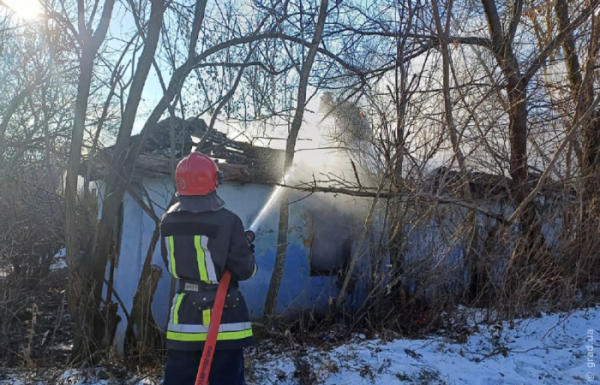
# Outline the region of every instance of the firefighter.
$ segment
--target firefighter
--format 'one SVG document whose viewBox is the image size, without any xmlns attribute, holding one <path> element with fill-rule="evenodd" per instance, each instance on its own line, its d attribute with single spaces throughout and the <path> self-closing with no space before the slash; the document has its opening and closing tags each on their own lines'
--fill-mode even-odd
<svg viewBox="0 0 600 385">
<path fill-rule="evenodd" d="M 178 202 L 169 209 L 162 218 L 160 224 L 162 257 L 169 271 L 178 282 L 178 290 L 173 300 L 167 331 L 167 362 L 165 370 L 164 385 L 194 385 L 210 321 L 211 313 L 219 281 L 225 270 L 230 270 L 231 280 L 224 308 L 209 379 L 210 385 L 244 385 L 244 348 L 251 346 L 254 342 L 248 309 L 244 298 L 239 290 L 238 282 L 254 277 L 257 270 L 254 255 L 254 246 L 245 238 L 243 224 L 238 216 L 225 208 L 225 203 L 217 194 L 216 190 L 222 179 L 222 175 L 214 161 L 204 154 L 195 152 L 181 160 L 176 169 L 176 185 Z"/>
</svg>

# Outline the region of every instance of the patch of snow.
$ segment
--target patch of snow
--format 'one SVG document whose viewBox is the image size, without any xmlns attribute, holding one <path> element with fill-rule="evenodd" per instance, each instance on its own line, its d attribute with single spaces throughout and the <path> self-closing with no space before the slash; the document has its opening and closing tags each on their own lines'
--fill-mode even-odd
<svg viewBox="0 0 600 385">
<path fill-rule="evenodd" d="M 154 379 L 149 378 L 145 378 L 141 380 L 135 383 L 137 384 L 134 385 L 158 385 L 162 384 L 162 381 L 158 381 Z"/>
<path fill-rule="evenodd" d="M 73 344 L 67 344 L 62 343 L 54 345 L 48 348 L 51 350 L 55 350 L 71 352 Z"/>
<path fill-rule="evenodd" d="M 54 255 L 54 260 L 50 268 L 52 270 L 56 270 L 63 269 L 67 267 L 66 260 L 66 250 L 64 247 L 60 249 L 58 253 Z"/>
<path fill-rule="evenodd" d="M 56 377 L 56 380 L 41 380 L 37 378 L 35 372 L 26 372 L 22 370 L 15 370 L 6 374 L 0 371 L 0 385 L 46 385 L 50 384 L 55 385 L 121 385 L 125 384 L 130 385 L 162 385 L 162 378 L 137 377 L 132 374 L 126 379 L 117 379 L 110 376 L 101 366 L 93 369 L 84 370 L 70 369 L 63 372 L 55 372 L 55 375 L 49 374 L 46 377 Z"/>
<path fill-rule="evenodd" d="M 380 339 L 369 340 L 359 334 L 350 343 L 327 349 L 312 347 L 300 350 L 299 344 L 293 349 L 287 348 L 276 354 L 262 354 L 260 347 L 248 358 L 252 363 L 248 370 L 247 385 L 363 385 L 380 384 L 419 385 L 555 385 L 598 384 L 600 377 L 600 362 L 598 358 L 600 334 L 600 306 L 568 313 L 545 314 L 538 318 L 517 320 L 511 330 L 509 323 L 498 323 L 490 325 L 478 324 L 477 331 L 466 337 L 461 344 L 438 335 L 418 340 L 396 339 L 392 341 Z M 159 385 L 163 380 L 131 375 L 128 380 L 104 379 L 110 375 L 101 376 L 102 367 L 94 372 L 65 371 L 58 378 L 57 385 Z M 0 385 L 47 385 L 24 372 L 0 376 Z"/>
<path fill-rule="evenodd" d="M 485 327 L 479 327 L 480 331 L 469 336 L 465 344 L 455 343 L 438 336 L 420 340 L 401 339 L 390 342 L 380 340 L 362 341 L 340 346 L 327 352 L 312 348 L 308 349 L 304 358 L 315 378 L 309 378 L 310 383 L 329 385 L 402 384 L 411 385 L 517 385 L 534 384 L 547 385 L 594 384 L 600 377 L 600 361 L 597 354 L 591 357 L 587 353 L 597 345 L 600 338 L 600 307 L 567 314 L 547 314 L 540 318 L 520 320 L 512 330 L 507 322 Z M 283 385 L 295 385 L 299 383 L 298 374 L 298 361 L 293 351 L 278 355 L 272 355 L 254 365 L 255 382 L 248 382 L 254 385 L 272 384 Z"/>
<path fill-rule="evenodd" d="M 24 380 L 16 379 L 11 379 L 7 380 L 4 380 L 0 381 L 0 384 L 13 385 L 26 385 L 26 382 L 22 381 Z"/>
<path fill-rule="evenodd" d="M 62 259 L 52 263 L 52 264 L 50 268 L 52 270 L 58 270 L 67 268 L 67 265 L 66 260 Z"/>
</svg>

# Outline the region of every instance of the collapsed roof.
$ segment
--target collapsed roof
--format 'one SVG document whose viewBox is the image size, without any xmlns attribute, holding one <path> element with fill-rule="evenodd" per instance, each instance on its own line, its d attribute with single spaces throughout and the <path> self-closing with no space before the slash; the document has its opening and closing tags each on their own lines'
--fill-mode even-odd
<svg viewBox="0 0 600 385">
<path fill-rule="evenodd" d="M 170 176 L 172 171 L 172 161 L 171 154 L 174 154 L 175 164 L 184 156 L 190 153 L 194 145 L 198 146 L 197 150 L 212 157 L 225 174 L 225 181 L 234 181 L 242 183 L 249 183 L 272 184 L 280 181 L 283 169 L 284 151 L 263 147 L 254 146 L 249 143 L 236 141 L 229 138 L 224 134 L 213 129 L 209 130 L 205 121 L 199 118 L 183 119 L 176 117 L 162 120 L 148 131 L 146 139 L 135 164 L 134 173 L 134 178 L 158 178 Z M 92 165 L 90 176 L 91 180 L 101 179 L 107 174 L 109 161 L 112 156 L 113 147 L 102 149 Z M 136 139 L 138 135 L 131 137 L 132 144 Z M 195 144 L 192 137 L 200 141 Z"/>
</svg>

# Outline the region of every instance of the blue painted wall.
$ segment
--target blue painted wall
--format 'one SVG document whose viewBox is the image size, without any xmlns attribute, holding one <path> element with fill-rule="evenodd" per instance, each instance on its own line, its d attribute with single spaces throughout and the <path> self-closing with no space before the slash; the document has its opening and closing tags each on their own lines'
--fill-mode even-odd
<svg viewBox="0 0 600 385">
<path fill-rule="evenodd" d="M 331 298 L 337 298 L 339 292 L 336 276 L 310 276 L 310 258 L 328 258 L 327 255 L 315 256 L 311 247 L 316 227 L 323 239 L 336 238 L 342 232 L 354 235 L 354 253 L 371 202 L 347 197 L 318 194 L 310 195 L 296 193 L 289 198 L 293 203 L 290 208 L 287 257 L 276 309 L 277 314 L 295 315 L 303 311 L 326 312 Z M 462 228 L 467 214 L 466 208 L 440 204 L 433 209 L 427 205 L 410 212 L 403 232 L 405 271 L 402 284 L 409 293 L 428 298 L 460 291 L 468 281 L 469 268 L 465 261 L 466 243 Z M 124 198 L 124 222 L 119 260 L 114 272 L 114 286 L 125 306 L 130 310 L 155 223 L 129 195 Z M 265 299 L 275 260 L 279 212 L 277 204 L 267 214 L 257 230 L 256 253 L 259 270 L 254 278 L 240 284 L 254 320 L 263 317 Z M 227 203 L 227 207 L 239 216 L 248 229 L 273 192 L 274 186 L 227 183 L 219 187 L 219 194 Z M 359 254 L 361 257 L 355 270 L 359 279 L 357 286 L 344 303 L 349 314 L 362 306 L 373 283 L 368 281 L 371 274 L 371 253 L 378 253 L 372 245 L 378 244 L 378 238 L 386 236 L 383 227 L 384 213 L 376 211 L 373 226 L 373 239 L 368 238 Z M 165 328 L 169 314 L 171 280 L 157 246 L 151 262 L 164 270 L 151 308 L 159 326 Z M 160 217 L 166 209 L 173 192 L 169 180 L 147 179 L 144 184 L 149 194 L 156 214 Z M 555 244 L 561 231 L 561 220 L 552 215 L 553 209 L 549 205 L 542 217 L 544 234 L 551 245 Z M 499 251 L 493 275 L 499 282 L 506 260 L 502 255 L 509 255 L 517 228 L 513 226 L 512 235 L 504 249 Z M 479 202 L 486 211 L 510 216 L 514 210 L 511 206 Z M 478 214 L 478 220 L 483 240 L 495 223 L 494 219 Z M 118 309 L 124 321 L 117 327 L 116 346 L 122 349 L 126 325 L 124 314 Z M 385 285 L 390 261 L 384 261 L 377 283 Z M 340 212 L 353 213 L 346 221 L 333 220 Z"/>
<path fill-rule="evenodd" d="M 410 294 L 425 299 L 439 298 L 451 294 L 460 294 L 469 281 L 470 266 L 465 259 L 470 234 L 465 227 L 468 209 L 448 204 L 439 204 L 433 209 L 424 203 L 418 212 L 411 212 L 409 217 L 416 218 L 404 227 L 403 248 L 405 275 L 403 276 L 404 288 Z M 502 285 L 507 261 L 515 245 L 518 226 L 514 223 L 510 228 L 510 232 L 505 234 L 505 242 L 494 242 L 493 260 L 488 259 L 491 279 L 498 285 Z M 537 199 L 536 203 L 540 212 L 538 217 L 542 224 L 542 233 L 549 245 L 553 247 L 558 246 L 562 229 L 562 219 L 554 214 L 556 210 L 552 202 Z M 477 245 L 479 252 L 483 252 L 484 243 L 491 229 L 497 224 L 497 220 L 478 212 L 477 217 L 479 241 Z M 514 213 L 514 207 L 506 203 L 494 203 L 478 201 L 479 207 L 484 211 L 508 218 Z"/>
<path fill-rule="evenodd" d="M 327 206 L 343 207 L 356 213 L 356 224 L 346 223 L 342 230 L 331 225 L 328 229 L 333 234 L 352 229 L 361 230 L 369 202 L 346 198 L 314 194 L 308 197 L 304 194 L 296 193 L 289 198 L 292 203 L 290 209 L 287 257 L 276 309 L 276 313 L 293 316 L 302 311 L 326 312 L 330 298 L 340 295 L 335 276 L 310 276 L 311 241 L 314 220 L 327 220 Z M 124 202 L 124 220 L 119 260 L 114 270 L 114 286 L 125 306 L 130 310 L 148 248 L 155 225 L 152 220 L 130 196 L 126 195 Z M 256 232 L 256 257 L 259 269 L 255 277 L 239 284 L 255 321 L 263 317 L 264 303 L 275 261 L 279 213 L 277 202 L 264 218 Z M 227 207 L 241 218 L 247 229 L 274 191 L 274 186 L 226 183 L 218 189 L 219 195 L 227 202 Z M 163 272 L 153 301 L 152 312 L 159 326 L 166 329 L 169 313 L 171 277 L 166 269 L 158 246 L 153 255 L 152 264 L 160 266 Z M 172 195 L 172 187 L 167 179 L 145 179 L 144 183 L 157 216 L 163 216 Z M 349 312 L 358 307 L 366 296 L 367 282 L 361 282 L 346 302 Z M 125 316 L 119 307 L 123 322 L 119 323 L 115 342 L 118 349 L 122 349 L 126 327 Z M 362 260 L 357 269 L 368 268 L 369 264 Z"/>
</svg>

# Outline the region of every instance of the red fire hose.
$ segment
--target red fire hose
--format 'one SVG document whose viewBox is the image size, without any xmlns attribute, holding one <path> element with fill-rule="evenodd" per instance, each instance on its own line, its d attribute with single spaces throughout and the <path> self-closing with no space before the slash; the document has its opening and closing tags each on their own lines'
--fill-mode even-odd
<svg viewBox="0 0 600 385">
<path fill-rule="evenodd" d="M 204 347 L 202 357 L 200 363 L 195 385 L 207 385 L 208 383 L 210 370 L 213 358 L 223 311 L 224 305 L 231 276 L 229 271 L 225 270 L 225 271 L 219 282 L 212 314 L 211 317 L 206 341 Z"/>
</svg>

